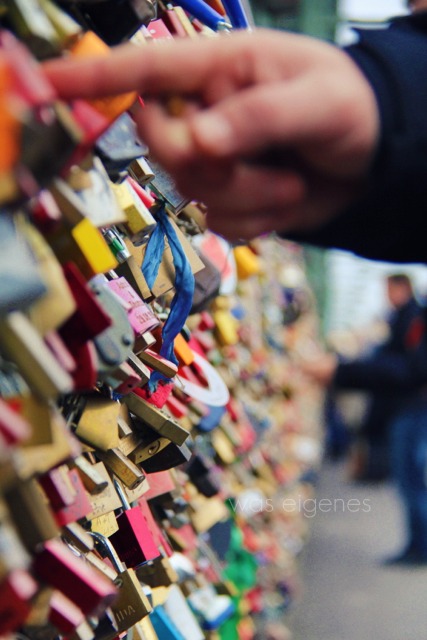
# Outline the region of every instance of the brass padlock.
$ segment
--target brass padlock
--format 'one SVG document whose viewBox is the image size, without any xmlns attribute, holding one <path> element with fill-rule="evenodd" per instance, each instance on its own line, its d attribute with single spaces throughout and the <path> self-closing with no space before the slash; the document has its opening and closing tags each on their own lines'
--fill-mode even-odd
<svg viewBox="0 0 427 640">
<path fill-rule="evenodd" d="M 125 397 L 125 401 L 128 407 L 133 414 L 148 426 L 158 432 L 158 434 L 170 440 L 178 445 L 182 445 L 186 441 L 190 434 L 169 416 L 152 404 L 146 401 L 140 396 L 135 393 L 131 393 Z"/>
<path fill-rule="evenodd" d="M 0 320 L 0 348 L 18 367 L 19 371 L 31 389 L 40 397 L 48 400 L 56 397 L 61 393 L 68 393 L 73 389 L 72 379 L 56 360 L 38 332 L 25 315 L 17 311 L 9 314 Z"/>
<path fill-rule="evenodd" d="M 34 477 L 29 480 L 18 482 L 7 490 L 4 495 L 5 500 L 10 514 L 18 532 L 21 540 L 27 549 L 31 551 L 39 544 L 56 537 L 59 533 L 59 529 L 56 523 L 52 512 L 44 496 L 40 486 Z"/>
<path fill-rule="evenodd" d="M 120 404 L 116 401 L 105 398 L 99 395 L 90 397 L 87 399 L 84 410 L 77 423 L 74 432 L 76 436 L 96 449 L 104 451 L 117 447 L 119 443 L 118 418 L 120 411 Z"/>
<path fill-rule="evenodd" d="M 95 539 L 95 545 L 102 556 L 107 557 L 113 565 L 114 569 L 117 573 L 114 583 L 118 588 L 118 595 L 115 601 L 110 605 L 115 617 L 118 627 L 119 632 L 125 631 L 130 628 L 151 612 L 152 608 L 136 575 L 135 571 L 126 567 L 120 560 L 111 542 L 106 538 L 97 533 L 92 532 L 91 534 Z"/>
<path fill-rule="evenodd" d="M 99 450 L 97 453 L 98 458 L 105 463 L 109 470 L 113 473 L 130 489 L 134 489 L 140 485 L 145 479 L 145 475 L 141 469 L 117 448 L 113 448 L 105 452 Z"/>
</svg>

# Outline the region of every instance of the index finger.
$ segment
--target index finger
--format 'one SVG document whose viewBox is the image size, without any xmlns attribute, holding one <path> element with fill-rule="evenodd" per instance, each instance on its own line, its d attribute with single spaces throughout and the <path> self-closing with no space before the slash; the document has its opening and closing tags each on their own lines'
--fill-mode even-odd
<svg viewBox="0 0 427 640">
<path fill-rule="evenodd" d="M 238 86 L 251 84 L 260 70 L 266 67 L 259 62 L 266 48 L 264 38 L 271 45 L 272 39 L 280 43 L 283 64 L 295 65 L 295 47 L 299 48 L 294 35 L 280 36 L 259 30 L 258 32 L 238 32 L 210 37 L 201 37 L 197 40 L 181 39 L 156 43 L 143 47 L 132 44 L 121 45 L 112 49 L 109 55 L 83 58 L 70 56 L 65 58 L 49 60 L 43 64 L 44 71 L 63 99 L 102 97 L 135 90 L 142 94 L 174 93 L 202 94 L 212 79 L 227 78 Z"/>
<path fill-rule="evenodd" d="M 156 93 L 173 89 L 188 93 L 197 92 L 203 79 L 213 73 L 219 64 L 217 43 L 200 39 L 195 47 L 192 41 L 182 41 L 165 42 L 158 45 L 154 44 L 143 47 L 131 44 L 121 45 L 111 49 L 111 54 L 104 56 L 54 58 L 42 64 L 45 73 L 63 99 L 84 98 L 88 99 L 136 90 L 140 93 Z"/>
</svg>

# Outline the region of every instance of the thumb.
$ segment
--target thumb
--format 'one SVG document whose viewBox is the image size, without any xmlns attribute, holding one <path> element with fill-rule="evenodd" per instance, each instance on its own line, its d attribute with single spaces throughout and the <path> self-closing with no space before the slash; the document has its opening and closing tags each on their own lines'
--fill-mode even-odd
<svg viewBox="0 0 427 640">
<path fill-rule="evenodd" d="M 191 122 L 191 129 L 195 143 L 205 152 L 218 156 L 250 154 L 273 144 L 293 144 L 321 137 L 325 126 L 325 120 L 330 115 L 326 105 L 320 105 L 320 108 L 313 109 L 313 100 L 317 91 L 318 83 L 314 77 L 314 83 L 310 84 L 306 79 L 283 81 L 266 85 L 262 84 L 239 91 L 211 107 L 194 115 Z"/>
</svg>

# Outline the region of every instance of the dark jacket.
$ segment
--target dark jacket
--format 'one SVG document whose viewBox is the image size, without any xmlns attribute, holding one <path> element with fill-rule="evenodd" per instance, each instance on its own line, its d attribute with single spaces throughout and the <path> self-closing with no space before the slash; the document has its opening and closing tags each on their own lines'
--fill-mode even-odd
<svg viewBox="0 0 427 640">
<path fill-rule="evenodd" d="M 427 214 L 427 11 L 395 19 L 387 29 L 357 30 L 360 38 L 358 43 L 347 48 L 347 52 L 362 70 L 371 84 L 378 100 L 381 120 L 381 138 L 367 188 L 358 201 L 335 220 L 315 232 L 292 236 L 295 240 L 319 246 L 342 248 L 370 258 L 403 262 L 427 262 L 426 220 Z"/>
</svg>

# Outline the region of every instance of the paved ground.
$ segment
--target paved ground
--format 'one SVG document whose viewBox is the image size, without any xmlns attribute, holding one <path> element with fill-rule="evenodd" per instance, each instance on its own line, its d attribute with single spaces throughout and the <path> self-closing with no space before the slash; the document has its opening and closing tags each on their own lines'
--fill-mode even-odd
<svg viewBox="0 0 427 640">
<path fill-rule="evenodd" d="M 293 640 L 427 640 L 427 569 L 400 569 L 381 566 L 381 560 L 397 551 L 403 538 L 399 504 L 391 487 L 386 485 L 353 485 L 345 481 L 343 472 L 337 464 L 324 468 L 317 490 L 317 500 L 324 499 L 332 502 L 337 498 L 336 509 L 329 509 L 329 502 L 322 503 L 324 512 L 318 511 L 312 522 L 311 538 L 302 555 L 303 592 L 300 602 L 295 604 L 288 623 L 294 633 Z M 362 504 L 366 500 L 364 508 L 357 509 L 358 501 Z"/>
</svg>

